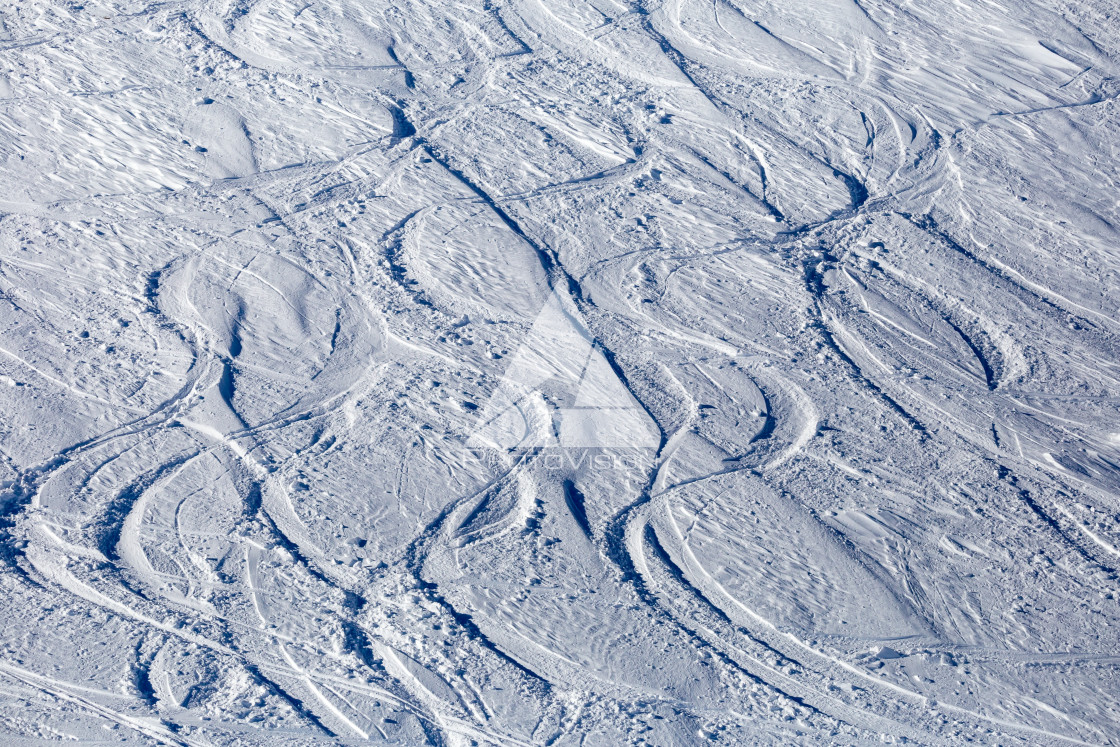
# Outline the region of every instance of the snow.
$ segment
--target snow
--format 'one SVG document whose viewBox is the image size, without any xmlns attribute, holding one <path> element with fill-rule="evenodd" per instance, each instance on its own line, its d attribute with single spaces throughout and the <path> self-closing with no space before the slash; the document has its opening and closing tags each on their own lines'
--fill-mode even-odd
<svg viewBox="0 0 1120 747">
<path fill-rule="evenodd" d="M 1109 0 L 1016 0 L 976 3 L 887 0 L 464 0 L 460 2 L 36 0 L 4 4 L 0 19 L 0 743 L 268 745 L 1116 744 L 1120 733 L 1120 22 Z"/>
</svg>

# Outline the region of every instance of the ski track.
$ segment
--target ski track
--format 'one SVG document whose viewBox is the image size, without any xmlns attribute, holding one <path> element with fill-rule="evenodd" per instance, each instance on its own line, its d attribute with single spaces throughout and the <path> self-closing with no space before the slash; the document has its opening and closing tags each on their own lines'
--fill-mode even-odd
<svg viewBox="0 0 1120 747">
<path fill-rule="evenodd" d="M 0 732 L 4 739 L 175 744 L 579 745 L 584 744 L 1117 744 L 1120 661 L 1120 359 L 1116 134 L 1120 44 L 1107 2 L 1032 0 L 972 7 L 946 2 L 499 0 L 463 4 L 318 2 L 59 3 L 15 7 L 0 24 L 0 409 L 0 575 L 5 603 Z M 475 437 L 510 415 L 538 440 L 495 449 Z"/>
</svg>

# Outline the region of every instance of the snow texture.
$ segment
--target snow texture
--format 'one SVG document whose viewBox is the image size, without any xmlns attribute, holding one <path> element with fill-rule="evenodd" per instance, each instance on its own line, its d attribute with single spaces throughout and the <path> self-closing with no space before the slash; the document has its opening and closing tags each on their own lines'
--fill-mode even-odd
<svg viewBox="0 0 1120 747">
<path fill-rule="evenodd" d="M 1108 0 L 3 0 L 0 24 L 0 744 L 285 745 L 1120 744 L 1120 11 Z"/>
</svg>

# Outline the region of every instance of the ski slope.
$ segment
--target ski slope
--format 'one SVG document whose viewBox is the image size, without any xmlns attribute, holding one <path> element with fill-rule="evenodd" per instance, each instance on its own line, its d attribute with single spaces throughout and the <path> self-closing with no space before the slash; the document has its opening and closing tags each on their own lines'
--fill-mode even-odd
<svg viewBox="0 0 1120 747">
<path fill-rule="evenodd" d="M 5 0 L 0 18 L 0 743 L 231 745 L 628 745 L 887 744 L 1116 745 L 1120 736 L 1120 14 L 1111 0 L 398 0 Z"/>
</svg>

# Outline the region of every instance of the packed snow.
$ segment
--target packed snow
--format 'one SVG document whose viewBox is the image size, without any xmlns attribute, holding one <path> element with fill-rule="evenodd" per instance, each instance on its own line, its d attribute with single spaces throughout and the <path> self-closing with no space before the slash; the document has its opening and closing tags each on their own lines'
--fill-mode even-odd
<svg viewBox="0 0 1120 747">
<path fill-rule="evenodd" d="M 0 744 L 289 745 L 1118 744 L 1120 728 L 1120 14 L 1113 0 L 24 0 L 5 0 L 0 18 Z"/>
</svg>

